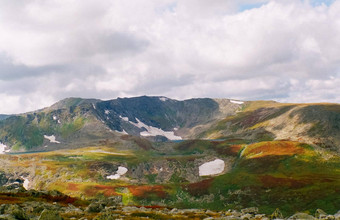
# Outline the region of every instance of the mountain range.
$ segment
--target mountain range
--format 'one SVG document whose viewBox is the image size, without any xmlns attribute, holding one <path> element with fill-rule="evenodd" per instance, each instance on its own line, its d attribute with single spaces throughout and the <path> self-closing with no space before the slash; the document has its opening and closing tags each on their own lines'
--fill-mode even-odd
<svg viewBox="0 0 340 220">
<path fill-rule="evenodd" d="M 7 115 L 0 115 L 0 141 L 8 146 L 13 152 L 20 151 L 28 151 L 45 150 L 74 147 L 81 147 L 90 143 L 95 144 L 104 139 L 113 139 L 122 135 L 128 135 L 144 137 L 152 141 L 170 141 L 186 139 L 222 139 L 239 138 L 255 142 L 267 140 L 290 140 L 313 144 L 332 150 L 339 151 L 340 139 L 340 104 L 290 104 L 271 101 L 239 101 L 227 99 L 215 99 L 203 98 L 180 101 L 162 97 L 151 97 L 143 96 L 132 98 L 121 98 L 105 101 L 93 99 L 69 98 L 62 100 L 49 107 L 33 112 L 11 116 Z M 54 136 L 57 141 L 50 141 L 46 136 Z"/>
</svg>

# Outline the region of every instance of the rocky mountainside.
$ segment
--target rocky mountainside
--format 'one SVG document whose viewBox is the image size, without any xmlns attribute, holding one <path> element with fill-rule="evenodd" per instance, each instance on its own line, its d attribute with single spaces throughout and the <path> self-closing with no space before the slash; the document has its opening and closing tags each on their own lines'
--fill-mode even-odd
<svg viewBox="0 0 340 220">
<path fill-rule="evenodd" d="M 227 116 L 235 114 L 240 108 L 240 104 L 234 103 L 229 100 L 197 99 L 193 99 L 181 101 L 174 100 L 163 97 L 148 97 L 144 96 L 133 98 L 120 98 L 107 101 L 103 101 L 91 99 L 69 98 L 61 101 L 47 108 L 41 110 L 20 115 L 12 116 L 0 122 L 0 141 L 8 146 L 12 152 L 19 151 L 36 151 L 85 146 L 92 144 L 97 144 L 101 141 L 106 139 L 113 140 L 118 136 L 123 135 L 143 136 L 156 141 L 179 140 L 193 137 L 209 128 L 211 124 Z"/>
<path fill-rule="evenodd" d="M 105 101 L 93 99 L 68 98 L 44 109 L 24 114 L 11 116 L 2 116 L 0 123 L 0 142 L 8 146 L 12 152 L 21 151 L 40 151 L 96 145 L 102 140 L 113 140 L 122 135 L 128 135 L 144 137 L 152 141 L 173 141 L 185 139 L 218 139 L 239 138 L 255 142 L 271 140 L 287 140 L 298 141 L 316 145 L 336 151 L 340 151 L 340 104 L 286 104 L 269 101 L 250 101 L 244 102 L 226 99 L 213 99 L 205 98 L 180 101 L 162 97 L 151 97 L 143 96 L 132 98 L 121 98 Z"/>
</svg>

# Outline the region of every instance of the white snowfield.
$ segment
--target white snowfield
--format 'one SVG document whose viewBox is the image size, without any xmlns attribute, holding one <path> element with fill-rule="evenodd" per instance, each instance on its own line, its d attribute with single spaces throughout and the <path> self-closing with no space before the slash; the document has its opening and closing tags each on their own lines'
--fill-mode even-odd
<svg viewBox="0 0 340 220">
<path fill-rule="evenodd" d="M 168 100 L 168 98 L 164 97 L 160 97 L 159 100 L 164 102 Z"/>
<path fill-rule="evenodd" d="M 10 149 L 6 150 L 6 148 L 9 148 L 7 146 L 0 142 L 0 154 L 5 154 L 6 152 L 10 152 Z"/>
<path fill-rule="evenodd" d="M 44 135 L 44 138 L 49 140 L 51 144 L 52 143 L 55 143 L 60 144 L 60 142 L 58 141 L 56 141 L 56 137 L 53 135 L 50 136 Z"/>
<path fill-rule="evenodd" d="M 128 117 L 119 116 L 121 119 L 127 122 L 129 121 Z"/>
<path fill-rule="evenodd" d="M 229 101 L 232 103 L 239 104 L 243 104 L 244 102 L 243 101 L 231 100 Z"/>
<path fill-rule="evenodd" d="M 140 132 L 140 135 L 143 136 L 158 136 L 156 135 L 164 136 L 170 140 L 181 140 L 183 139 L 179 136 L 176 136 L 173 131 L 166 131 L 162 130 L 162 129 L 147 125 L 142 122 L 137 118 L 136 117 L 137 122 L 138 123 L 136 123 L 129 121 L 130 123 L 139 128 L 145 128 L 147 131 Z"/>
<path fill-rule="evenodd" d="M 29 183 L 30 183 L 28 179 L 21 176 L 24 180 L 23 187 L 27 190 L 29 190 Z"/>
<path fill-rule="evenodd" d="M 114 131 L 120 134 L 127 135 L 128 135 L 128 134 L 123 128 L 123 131 L 120 131 L 116 130 Z"/>
<path fill-rule="evenodd" d="M 106 115 L 110 114 L 110 111 L 109 110 L 105 110 L 104 112 Z"/>
<path fill-rule="evenodd" d="M 207 162 L 199 166 L 199 176 L 206 176 L 219 174 L 223 172 L 225 167 L 225 162 L 223 160 L 219 159 L 215 159 L 214 161 Z"/>
<path fill-rule="evenodd" d="M 129 170 L 125 167 L 121 166 L 119 166 L 117 172 L 116 170 L 116 174 L 105 177 L 108 179 L 118 179 L 128 171 Z"/>
</svg>

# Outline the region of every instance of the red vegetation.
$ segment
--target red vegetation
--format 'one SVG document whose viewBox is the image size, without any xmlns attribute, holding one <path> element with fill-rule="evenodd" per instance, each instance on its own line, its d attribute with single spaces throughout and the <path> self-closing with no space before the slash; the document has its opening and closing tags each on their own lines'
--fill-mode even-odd
<svg viewBox="0 0 340 220">
<path fill-rule="evenodd" d="M 20 203 L 21 201 L 17 198 L 12 197 L 12 196 L 7 194 L 1 193 L 0 196 L 0 204 L 9 204 Z"/>
<path fill-rule="evenodd" d="M 118 195 L 115 191 L 115 187 L 111 186 L 100 185 L 96 185 L 92 187 L 87 187 L 85 190 L 85 194 L 88 196 L 94 196 L 100 193 L 104 194 L 104 195 L 109 197 L 110 196 L 114 196 Z"/>
<path fill-rule="evenodd" d="M 42 198 L 47 200 L 48 201 L 54 202 L 58 202 L 65 205 L 71 204 L 75 203 L 78 199 L 65 195 L 51 196 L 53 195 L 43 195 Z"/>
<path fill-rule="evenodd" d="M 150 186 L 147 185 L 143 186 L 128 186 L 129 191 L 134 195 L 132 196 L 146 198 L 150 196 L 150 194 L 153 194 L 160 198 L 164 198 L 168 195 L 167 194 L 164 190 L 164 186 L 158 185 Z"/>
<path fill-rule="evenodd" d="M 220 154 L 224 155 L 237 156 L 239 151 L 243 148 L 242 147 L 241 145 L 227 145 L 223 147 L 214 147 L 215 151 L 219 153 Z"/>
<path fill-rule="evenodd" d="M 199 196 L 210 193 L 209 192 L 209 189 L 212 183 L 213 179 L 214 178 L 210 178 L 199 182 L 189 184 L 182 186 L 183 190 L 184 190 L 188 191 L 191 195 L 195 196 Z"/>
<path fill-rule="evenodd" d="M 277 187 L 282 187 L 297 188 L 301 188 L 307 185 L 312 184 L 313 184 L 313 181 L 309 179 L 302 179 L 284 178 L 279 178 L 268 175 L 263 175 L 265 176 L 261 176 L 260 179 L 264 187 L 270 187 L 268 188 Z"/>
</svg>

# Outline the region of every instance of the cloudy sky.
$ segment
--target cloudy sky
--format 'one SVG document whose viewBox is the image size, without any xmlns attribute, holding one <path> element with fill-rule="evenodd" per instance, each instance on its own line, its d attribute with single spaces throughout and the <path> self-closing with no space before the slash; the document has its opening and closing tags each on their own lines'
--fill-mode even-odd
<svg viewBox="0 0 340 220">
<path fill-rule="evenodd" d="M 340 102 L 340 0 L 307 1 L 299 0 L 133 0 L 0 0 L 0 113 L 18 113 L 48 106 L 61 99 L 68 97 L 75 97 L 107 99 L 145 95 L 160 95 L 178 99 L 197 97 L 222 97 L 246 100 L 268 99 L 286 102 Z"/>
</svg>

